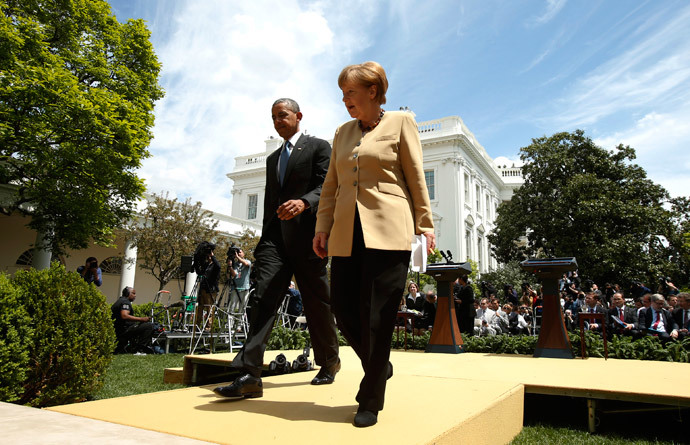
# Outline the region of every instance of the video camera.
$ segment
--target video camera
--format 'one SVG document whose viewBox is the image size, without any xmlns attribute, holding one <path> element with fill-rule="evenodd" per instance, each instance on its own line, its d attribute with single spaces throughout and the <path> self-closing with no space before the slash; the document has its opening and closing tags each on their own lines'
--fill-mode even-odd
<svg viewBox="0 0 690 445">
<path fill-rule="evenodd" d="M 237 247 L 234 243 L 228 248 L 227 255 L 227 261 L 231 263 L 231 267 L 235 269 L 237 268 L 237 258 L 241 249 L 241 248 Z"/>
<path fill-rule="evenodd" d="M 308 360 L 310 349 L 308 345 L 304 350 L 302 354 L 301 354 L 293 361 L 292 366 L 292 371 L 295 372 L 309 371 L 313 369 L 312 361 Z"/>
<path fill-rule="evenodd" d="M 276 374 L 280 375 L 281 374 L 285 374 L 291 372 L 291 369 L 289 363 L 286 358 L 284 354 L 280 353 L 274 360 L 269 363 L 269 371 Z"/>
</svg>

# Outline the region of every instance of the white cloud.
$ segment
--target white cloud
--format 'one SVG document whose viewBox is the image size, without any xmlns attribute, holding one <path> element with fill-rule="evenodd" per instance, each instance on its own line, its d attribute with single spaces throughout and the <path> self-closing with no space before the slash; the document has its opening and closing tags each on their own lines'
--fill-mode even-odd
<svg viewBox="0 0 690 445">
<path fill-rule="evenodd" d="M 690 42 L 687 38 L 688 23 L 690 23 L 690 8 L 686 8 L 669 21 L 663 16 L 652 17 L 641 27 L 658 29 L 649 38 L 635 43 L 625 52 L 592 69 L 590 73 L 569 87 L 569 92 L 556 103 L 558 110 L 550 112 L 549 116 L 540 120 L 564 128 L 589 125 L 621 111 L 647 109 L 653 104 L 664 103 L 668 105 L 687 102 L 690 89 Z"/>
<path fill-rule="evenodd" d="M 527 26 L 537 26 L 545 24 L 551 21 L 561 10 L 567 2 L 567 0 L 546 0 L 546 10 L 540 15 L 534 18 L 528 22 Z"/>
<path fill-rule="evenodd" d="M 604 135 L 594 140 L 597 144 L 607 149 L 611 149 L 619 144 L 629 145 L 636 150 L 637 156 L 634 162 L 643 167 L 647 172 L 649 178 L 665 187 L 672 196 L 690 196 L 690 153 L 687 149 L 687 145 L 690 140 L 690 107 L 686 107 L 673 114 L 650 113 L 637 121 L 634 126 L 626 130 L 610 135 Z"/>
<path fill-rule="evenodd" d="M 156 51 L 163 66 L 161 82 L 167 94 L 156 107 L 155 136 L 150 148 L 154 156 L 144 162 L 140 174 L 146 181 L 149 192 L 171 191 L 171 196 L 202 201 L 204 207 L 229 215 L 231 207 L 231 181 L 224 175 L 233 170 L 235 157 L 265 150 L 264 140 L 275 133 L 270 120 L 270 106 L 278 97 L 292 97 L 300 103 L 304 116 L 301 129 L 330 140 L 336 127 L 346 116 L 336 84 L 338 71 L 350 60 L 342 61 L 351 47 L 362 48 L 367 46 L 367 35 L 357 28 L 367 24 L 355 11 L 336 4 L 328 5 L 328 16 L 322 3 L 280 2 L 230 2 L 219 1 L 187 1 L 170 11 L 170 16 L 157 15 L 156 20 L 171 21 L 169 34 L 164 36 L 152 35 Z"/>
</svg>

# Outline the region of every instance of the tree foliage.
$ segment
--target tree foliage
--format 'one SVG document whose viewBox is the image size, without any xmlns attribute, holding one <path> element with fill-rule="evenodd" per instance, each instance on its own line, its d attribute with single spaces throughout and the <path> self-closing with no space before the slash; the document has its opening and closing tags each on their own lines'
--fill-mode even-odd
<svg viewBox="0 0 690 445">
<path fill-rule="evenodd" d="M 67 248 L 84 249 L 91 239 L 102 244 L 112 243 L 113 230 L 131 215 L 134 203 L 142 194 L 145 187 L 134 171 L 149 154 L 147 150 L 152 134 L 154 102 L 164 95 L 158 83 L 160 66 L 149 40 L 150 33 L 142 20 L 130 20 L 124 24 L 119 23 L 105 0 L 0 0 L 0 160 L 0 184 L 11 184 L 13 194 L 8 202 L 2 203 L 1 211 L 6 214 L 18 211 L 31 217 L 30 227 L 44 233 L 46 241 L 55 252 Z"/>
<path fill-rule="evenodd" d="M 570 133 L 557 133 L 552 136 L 533 139 L 532 144 L 521 149 L 525 182 L 515 193 L 511 201 L 499 205 L 495 229 L 489 237 L 495 257 L 502 262 L 521 260 L 528 257 L 575 256 L 582 276 L 600 283 L 652 279 L 670 268 L 668 256 L 664 259 L 659 247 L 663 236 L 673 242 L 674 225 L 670 212 L 663 207 L 669 198 L 665 189 L 649 180 L 641 167 L 631 162 L 636 156 L 632 147 L 620 145 L 610 152 L 598 146 L 580 130 Z"/>
<path fill-rule="evenodd" d="M 159 290 L 164 289 L 168 282 L 179 275 L 179 269 L 182 255 L 192 255 L 200 242 L 205 241 L 215 242 L 220 236 L 216 229 L 218 222 L 212 219 L 212 212 L 202 209 L 200 201 L 193 204 L 189 199 L 184 202 L 179 202 L 175 199 L 169 199 L 167 194 L 163 196 L 154 194 L 142 214 L 140 219 L 129 224 L 126 235 L 137 248 L 137 255 L 141 269 L 145 270 L 156 278 L 159 282 Z"/>
</svg>

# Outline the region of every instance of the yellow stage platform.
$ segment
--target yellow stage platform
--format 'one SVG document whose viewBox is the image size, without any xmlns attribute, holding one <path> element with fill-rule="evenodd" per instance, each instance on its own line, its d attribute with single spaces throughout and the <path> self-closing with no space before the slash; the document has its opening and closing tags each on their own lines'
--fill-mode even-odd
<svg viewBox="0 0 690 445">
<path fill-rule="evenodd" d="M 312 387 L 309 383 L 316 371 L 264 378 L 264 398 L 228 401 L 217 397 L 211 392 L 213 385 L 55 407 L 50 410 L 215 443 L 236 444 L 295 443 L 369 444 L 382 443 L 409 444 L 506 444 L 522 430 L 524 393 L 559 394 L 579 397 L 649 402 L 679 406 L 690 406 L 690 388 L 682 384 L 689 369 L 687 364 L 627 360 L 534 358 L 529 356 L 466 353 L 462 354 L 426 354 L 422 352 L 393 351 L 394 376 L 388 383 L 385 408 L 379 415 L 379 423 L 374 427 L 359 429 L 350 425 L 357 407 L 354 399 L 362 373 L 358 359 L 350 348 L 341 348 L 342 368 L 333 385 Z M 232 358 L 233 353 L 194 357 L 220 364 Z M 641 385 L 639 375 L 654 375 L 655 385 Z M 291 361 L 302 351 L 288 351 L 285 356 Z M 276 351 L 266 353 L 266 360 L 274 358 Z"/>
</svg>

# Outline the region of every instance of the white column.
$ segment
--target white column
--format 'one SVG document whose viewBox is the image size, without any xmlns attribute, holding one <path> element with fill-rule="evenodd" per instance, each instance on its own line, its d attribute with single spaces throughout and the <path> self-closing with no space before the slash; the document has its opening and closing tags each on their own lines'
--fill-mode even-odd
<svg viewBox="0 0 690 445">
<path fill-rule="evenodd" d="M 32 267 L 37 270 L 41 270 L 50 268 L 52 253 L 49 246 L 45 244 L 45 240 L 44 233 L 40 230 L 37 234 L 35 244 L 33 249 L 32 262 Z"/>
<path fill-rule="evenodd" d="M 119 292 L 127 286 L 134 287 L 136 271 L 137 253 L 137 248 L 133 244 L 131 240 L 127 240 L 125 243 L 125 249 L 120 279 Z"/>
</svg>

